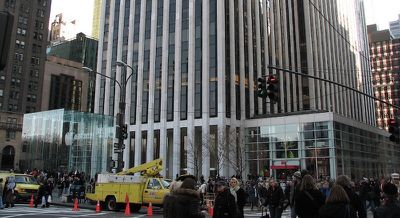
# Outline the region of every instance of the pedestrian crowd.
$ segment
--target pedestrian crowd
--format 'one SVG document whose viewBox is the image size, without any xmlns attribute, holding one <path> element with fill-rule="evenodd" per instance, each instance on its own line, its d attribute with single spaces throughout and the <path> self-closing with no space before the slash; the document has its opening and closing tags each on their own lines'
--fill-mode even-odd
<svg viewBox="0 0 400 218">
<path fill-rule="evenodd" d="M 34 169 L 31 171 L 25 171 L 24 174 L 33 176 L 39 185 L 37 193 L 35 193 L 34 206 L 35 207 L 41 206 L 43 208 L 48 208 L 52 201 L 53 197 L 58 197 L 67 196 L 71 199 L 78 198 L 84 198 L 85 192 L 88 186 L 91 191 L 94 187 L 94 178 L 90 179 L 84 172 L 72 171 L 74 172 L 55 172 L 45 171 Z M 5 183 L 1 177 L 0 180 L 0 209 L 11 207 L 14 207 L 16 197 L 14 196 L 16 185 L 15 178 L 12 174 L 5 178 Z M 85 181 L 91 181 L 88 183 Z M 12 173 L 14 171 L 9 171 Z"/>
<path fill-rule="evenodd" d="M 227 179 L 223 178 L 205 180 L 202 176 L 197 183 L 193 178 L 187 178 L 182 181 L 173 181 L 170 187 L 171 193 L 164 198 L 164 218 L 205 217 L 207 213 L 207 207 L 213 206 L 213 218 L 239 218 L 244 217 L 244 206 L 248 205 L 251 210 L 265 209 L 264 217 L 281 218 L 283 211 L 290 207 L 290 218 L 366 218 L 369 210 L 375 218 L 400 218 L 400 205 L 398 197 L 398 188 L 392 179 L 382 179 L 378 182 L 372 178 L 364 178 L 359 181 L 352 181 L 348 176 L 340 175 L 334 180 L 328 178 L 317 180 L 310 175 L 305 169 L 294 173 L 291 177 L 291 181 L 278 181 L 272 178 L 249 180 L 245 182 L 233 176 Z M 216 197 L 209 202 L 204 199 L 211 194 Z"/>
</svg>

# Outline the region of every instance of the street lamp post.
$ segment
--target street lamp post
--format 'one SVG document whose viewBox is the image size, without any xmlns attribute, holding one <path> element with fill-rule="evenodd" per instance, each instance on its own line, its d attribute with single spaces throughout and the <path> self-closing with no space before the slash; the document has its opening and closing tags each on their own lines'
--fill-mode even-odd
<svg viewBox="0 0 400 218">
<path fill-rule="evenodd" d="M 84 70 L 91 72 L 109 79 L 115 82 L 119 86 L 120 90 L 119 108 L 119 112 L 117 115 L 117 120 L 116 137 L 118 141 L 114 146 L 114 153 L 117 153 L 118 157 L 117 158 L 117 166 L 115 167 L 117 172 L 121 172 L 123 168 L 124 164 L 123 157 L 123 150 L 125 149 L 124 140 L 127 139 L 128 134 L 127 133 L 127 125 L 125 122 L 125 112 L 126 104 L 125 100 L 126 92 L 126 86 L 129 80 L 132 76 L 134 72 L 133 68 L 127 64 L 121 61 L 116 61 L 116 65 L 125 67 L 125 72 L 127 72 L 128 66 L 132 71 L 130 75 L 125 79 L 121 78 L 121 82 L 116 79 L 100 73 L 96 72 L 91 69 L 87 67 L 83 67 Z"/>
</svg>

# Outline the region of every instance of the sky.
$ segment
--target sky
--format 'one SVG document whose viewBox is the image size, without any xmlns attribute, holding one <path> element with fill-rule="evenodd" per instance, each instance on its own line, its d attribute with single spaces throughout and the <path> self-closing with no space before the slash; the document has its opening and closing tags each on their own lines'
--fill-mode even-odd
<svg viewBox="0 0 400 218">
<path fill-rule="evenodd" d="M 387 29 L 389 28 L 389 22 L 392 21 L 399 19 L 400 9 L 400 0 L 364 0 L 365 8 L 366 19 L 366 23 L 367 25 L 372 24 L 377 24 L 380 30 Z"/>
<path fill-rule="evenodd" d="M 52 6 L 51 10 L 50 23 L 54 20 L 54 17 L 58 14 L 62 12 L 66 18 L 70 21 L 76 19 L 77 21 L 76 27 L 71 34 L 73 36 L 79 32 L 83 32 L 88 35 L 91 35 L 92 18 L 93 14 L 93 8 L 94 0 L 52 0 Z M 389 21 L 397 20 L 400 13 L 400 0 L 364 0 L 365 7 L 366 21 L 367 25 L 372 24 L 378 24 L 379 29 L 385 29 L 389 28 Z"/>
<path fill-rule="evenodd" d="M 92 31 L 92 22 L 93 12 L 94 0 L 52 0 L 51 11 L 49 23 L 51 24 L 54 20 L 55 16 L 60 13 L 63 13 L 63 16 L 69 21 L 76 20 L 76 27 L 69 33 L 69 37 L 65 38 L 70 38 L 74 37 L 77 33 L 82 32 L 90 36 Z"/>
</svg>

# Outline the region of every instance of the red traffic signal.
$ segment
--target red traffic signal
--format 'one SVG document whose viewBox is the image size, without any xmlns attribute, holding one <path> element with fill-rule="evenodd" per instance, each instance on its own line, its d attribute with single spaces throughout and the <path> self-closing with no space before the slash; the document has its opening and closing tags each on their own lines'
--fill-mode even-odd
<svg viewBox="0 0 400 218">
<path fill-rule="evenodd" d="M 268 84 L 275 84 L 279 82 L 279 80 L 277 76 L 273 75 L 269 75 L 267 81 Z"/>
</svg>

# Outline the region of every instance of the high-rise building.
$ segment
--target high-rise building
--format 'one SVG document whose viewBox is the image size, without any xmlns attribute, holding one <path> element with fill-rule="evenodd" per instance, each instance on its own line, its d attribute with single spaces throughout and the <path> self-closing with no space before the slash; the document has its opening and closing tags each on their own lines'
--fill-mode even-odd
<svg viewBox="0 0 400 218">
<path fill-rule="evenodd" d="M 75 19 L 69 19 L 65 17 L 62 13 L 56 15 L 53 22 L 51 23 L 50 28 L 49 40 L 52 44 L 55 43 L 59 43 L 73 37 L 73 33 L 74 34 L 77 27 L 77 20 Z"/>
<path fill-rule="evenodd" d="M 387 30 L 378 30 L 376 25 L 368 25 L 368 34 L 370 50 L 370 56 L 374 89 L 375 95 L 376 97 L 398 106 L 400 106 L 400 89 L 399 85 L 400 71 L 400 39 L 393 39 L 391 31 Z M 398 110 L 385 104 L 376 101 L 376 107 L 377 125 L 381 128 L 388 130 L 389 124 L 389 120 L 397 117 L 400 115 Z"/>
<path fill-rule="evenodd" d="M 92 37 L 96 38 L 94 39 L 99 39 L 100 27 L 101 8 L 102 4 L 102 0 L 94 0 L 93 18 L 92 27 Z"/>
<path fill-rule="evenodd" d="M 62 109 L 86 112 L 88 111 L 87 104 L 89 87 L 89 75 L 86 71 L 82 69 L 82 63 L 72 61 L 52 56 L 47 56 L 46 65 L 44 77 L 42 99 L 42 111 L 57 109 Z"/>
<path fill-rule="evenodd" d="M 393 21 L 389 22 L 389 25 L 390 31 L 394 38 L 400 38 L 400 13 L 399 16 L 398 20 Z"/>
<path fill-rule="evenodd" d="M 82 33 L 78 33 L 75 38 L 63 41 L 56 43 L 54 43 L 47 48 L 47 55 L 58 57 L 75 62 L 82 63 L 83 67 L 87 67 L 96 71 L 97 69 L 97 56 L 98 42 L 96 39 L 89 37 Z M 88 90 L 84 92 L 88 94 L 87 99 L 88 99 L 86 107 L 90 113 L 94 111 L 94 100 L 95 86 L 95 82 L 96 74 L 89 74 L 89 83 Z"/>
<path fill-rule="evenodd" d="M 308 170 L 316 177 L 346 174 L 356 177 L 386 173 L 391 170 L 387 162 L 390 157 L 397 165 L 400 158 L 384 156 L 397 153 L 390 145 L 387 132 L 375 127 L 374 101 L 362 94 L 328 83 L 267 68 L 273 66 L 303 73 L 343 84 L 367 95 L 373 95 L 363 0 L 336 0 L 316 3 L 312 1 L 252 0 L 151 0 L 118 0 L 103 2 L 97 68 L 100 73 L 118 80 L 132 76 L 127 84 L 126 109 L 125 119 L 128 123 L 129 133 L 124 154 L 125 168 L 161 157 L 166 165 L 163 174 L 171 178 L 186 172 L 207 177 L 213 175 L 264 174 L 278 176 L 300 168 Z M 96 86 L 95 112 L 115 116 L 119 111 L 120 91 L 113 81 L 103 77 L 97 77 Z M 280 97 L 277 103 L 257 97 L 257 78 L 272 74 L 279 78 Z M 125 62 L 132 68 L 116 66 L 116 60 Z M 389 150 L 386 155 L 376 151 L 378 142 L 382 150 Z"/>
<path fill-rule="evenodd" d="M 0 110 L 24 113 L 27 112 L 33 112 L 39 110 L 41 105 L 42 81 L 46 56 L 46 52 L 48 29 L 47 27 L 50 13 L 51 0 L 40 0 L 36 1 L 22 0 L 6 0 L 0 2 L 0 10 L 6 10 L 14 15 L 14 27 L 11 40 L 8 63 L 5 69 L 0 72 L 0 91 L 1 95 L 0 102 Z M 33 89 L 30 85 L 32 82 L 37 83 L 37 88 Z"/>
</svg>

